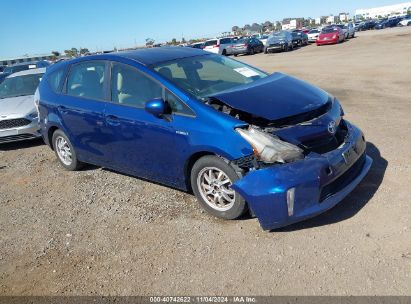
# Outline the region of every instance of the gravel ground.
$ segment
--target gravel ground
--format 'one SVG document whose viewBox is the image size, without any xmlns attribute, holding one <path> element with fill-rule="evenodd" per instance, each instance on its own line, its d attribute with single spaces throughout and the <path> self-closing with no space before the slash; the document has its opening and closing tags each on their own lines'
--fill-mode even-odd
<svg viewBox="0 0 411 304">
<path fill-rule="evenodd" d="M 364 131 L 369 142 L 367 151 L 374 159 L 374 164 L 369 174 L 354 192 L 332 210 L 311 220 L 271 232 L 262 231 L 256 219 L 225 221 L 213 218 L 202 211 L 192 195 L 100 168 L 90 166 L 79 172 L 66 172 L 58 164 L 52 151 L 38 141 L 0 146 L 0 295 L 154 295 L 158 294 L 189 295 L 231 295 L 242 294 L 265 295 L 411 295 L 411 222 L 410 191 L 411 177 L 410 164 L 411 136 L 410 131 L 411 97 L 411 27 L 359 33 L 357 38 L 339 45 L 319 47 L 312 45 L 287 53 L 237 57 L 270 72 L 281 71 L 302 78 L 329 91 L 341 100 L 348 118 Z"/>
</svg>

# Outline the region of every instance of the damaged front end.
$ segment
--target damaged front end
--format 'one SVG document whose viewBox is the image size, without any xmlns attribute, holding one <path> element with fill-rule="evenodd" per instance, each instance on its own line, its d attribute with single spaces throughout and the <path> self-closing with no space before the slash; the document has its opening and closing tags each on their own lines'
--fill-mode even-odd
<svg viewBox="0 0 411 304">
<path fill-rule="evenodd" d="M 216 109 L 245 122 L 249 126 L 237 128 L 236 132 L 252 146 L 254 154 L 240 159 L 232 160 L 231 164 L 239 170 L 243 177 L 233 184 L 232 188 L 246 200 L 252 212 L 258 218 L 263 229 L 268 230 L 282 227 L 312 217 L 333 207 L 352 191 L 367 173 L 373 160 L 365 154 L 366 144 L 363 134 L 359 129 L 342 118 L 344 114 L 340 105 L 336 99 L 329 97 L 328 101 L 318 107 L 306 112 L 274 120 L 259 117 L 233 108 L 214 97 L 207 102 Z"/>
</svg>

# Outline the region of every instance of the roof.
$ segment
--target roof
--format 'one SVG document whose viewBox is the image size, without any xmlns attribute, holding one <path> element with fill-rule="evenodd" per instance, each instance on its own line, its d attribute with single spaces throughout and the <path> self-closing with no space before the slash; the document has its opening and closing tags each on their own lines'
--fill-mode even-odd
<svg viewBox="0 0 411 304">
<path fill-rule="evenodd" d="M 34 65 L 41 61 L 44 61 L 42 60 L 37 60 L 35 61 L 31 61 L 21 62 L 10 65 L 9 66 L 11 67 L 25 65 Z"/>
<path fill-rule="evenodd" d="M 158 47 L 152 48 L 141 49 L 133 51 L 120 52 L 93 56 L 93 57 L 98 58 L 99 56 L 112 57 L 121 57 L 131 59 L 136 61 L 140 63 L 147 66 L 164 62 L 172 60 L 190 57 L 197 56 L 205 55 L 209 55 L 210 53 L 198 49 L 187 47 Z"/>
<path fill-rule="evenodd" d="M 21 76 L 35 74 L 41 74 L 46 72 L 46 68 L 34 68 L 36 69 L 31 69 L 18 72 L 14 73 L 7 77 L 8 78 L 16 77 Z"/>
</svg>

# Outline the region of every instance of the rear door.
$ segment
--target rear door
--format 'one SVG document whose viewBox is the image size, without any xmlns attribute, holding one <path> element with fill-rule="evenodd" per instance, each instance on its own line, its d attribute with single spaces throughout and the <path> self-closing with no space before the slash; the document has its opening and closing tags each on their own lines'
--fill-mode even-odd
<svg viewBox="0 0 411 304">
<path fill-rule="evenodd" d="M 105 144 L 105 140 L 107 135 L 104 126 L 104 116 L 105 102 L 107 94 L 107 71 L 107 62 L 98 60 L 91 60 L 72 65 L 69 72 L 59 103 L 57 110 L 63 125 L 78 154 L 80 160 L 100 165 L 104 165 L 107 157 L 107 150 Z"/>
</svg>

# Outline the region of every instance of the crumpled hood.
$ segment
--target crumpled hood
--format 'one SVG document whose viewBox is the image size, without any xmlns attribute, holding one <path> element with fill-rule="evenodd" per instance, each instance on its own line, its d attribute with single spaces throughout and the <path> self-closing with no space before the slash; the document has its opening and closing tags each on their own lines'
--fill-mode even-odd
<svg viewBox="0 0 411 304">
<path fill-rule="evenodd" d="M 8 98 L 0 99 L 0 119 L 8 118 L 6 116 L 25 116 L 35 111 L 34 96 L 32 95 L 28 95 L 26 96 L 21 96 Z"/>
<path fill-rule="evenodd" d="M 275 73 L 252 83 L 239 86 L 210 96 L 219 100 L 232 108 L 263 118 L 270 120 L 275 120 L 307 112 L 318 108 L 323 105 L 328 101 L 329 95 L 324 91 L 303 81 L 281 73 Z"/>
</svg>

